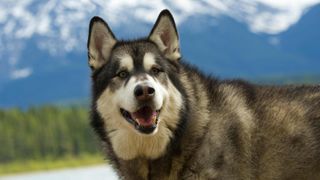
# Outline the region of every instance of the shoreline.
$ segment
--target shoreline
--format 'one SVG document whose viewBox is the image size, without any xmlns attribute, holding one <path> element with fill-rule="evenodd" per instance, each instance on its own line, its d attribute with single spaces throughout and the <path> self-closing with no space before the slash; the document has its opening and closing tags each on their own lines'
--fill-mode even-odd
<svg viewBox="0 0 320 180">
<path fill-rule="evenodd" d="M 41 180 L 45 179 L 48 180 L 58 180 L 56 179 L 63 180 L 73 179 L 82 180 L 92 179 L 97 180 L 106 180 L 104 179 L 113 180 L 117 180 L 118 178 L 116 174 L 109 165 L 103 165 L 99 164 L 101 165 L 94 165 L 88 166 L 63 169 L 50 170 L 33 172 L 22 173 L 10 175 L 0 176 L 0 180 Z"/>
<path fill-rule="evenodd" d="M 49 158 L 36 160 L 27 160 L 23 161 L 21 160 L 4 164 L 0 164 L 0 176 L 17 175 L 17 174 L 26 173 L 35 173 L 39 171 L 59 170 L 61 169 L 70 168 L 83 167 L 95 165 L 103 165 L 103 164 L 107 165 L 107 161 L 105 160 L 104 160 L 103 156 L 99 154 L 93 155 L 85 154 L 87 155 L 72 156 L 68 156 L 62 157 L 58 159 L 53 158 Z"/>
</svg>

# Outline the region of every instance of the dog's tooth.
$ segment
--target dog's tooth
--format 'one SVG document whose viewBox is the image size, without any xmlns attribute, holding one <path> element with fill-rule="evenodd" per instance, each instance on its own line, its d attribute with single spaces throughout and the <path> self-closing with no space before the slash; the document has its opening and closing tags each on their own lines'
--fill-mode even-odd
<svg viewBox="0 0 320 180">
<path fill-rule="evenodd" d="M 156 123 L 156 119 L 157 119 L 156 115 L 153 115 L 152 119 L 153 123 Z"/>
</svg>

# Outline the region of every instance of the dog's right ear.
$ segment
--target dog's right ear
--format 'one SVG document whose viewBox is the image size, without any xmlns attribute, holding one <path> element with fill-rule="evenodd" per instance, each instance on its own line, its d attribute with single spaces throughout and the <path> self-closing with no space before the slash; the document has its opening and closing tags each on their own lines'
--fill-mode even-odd
<svg viewBox="0 0 320 180">
<path fill-rule="evenodd" d="M 92 70 L 98 69 L 99 68 L 107 62 L 109 58 L 113 47 L 116 43 L 116 39 L 114 35 L 107 24 L 102 18 L 96 16 L 91 19 L 89 27 L 89 34 L 87 43 L 88 53 L 88 63 Z"/>
</svg>

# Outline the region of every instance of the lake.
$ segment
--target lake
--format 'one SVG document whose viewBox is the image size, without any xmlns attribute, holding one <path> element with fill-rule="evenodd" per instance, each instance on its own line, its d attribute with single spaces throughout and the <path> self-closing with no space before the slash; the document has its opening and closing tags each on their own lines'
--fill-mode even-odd
<svg viewBox="0 0 320 180">
<path fill-rule="evenodd" d="M 100 165 L 98 166 L 93 166 L 76 168 L 68 169 L 54 170 L 37 172 L 20 174 L 7 176 L 0 176 L 0 180 L 75 180 L 73 179 L 80 180 L 116 180 L 118 179 L 115 173 L 111 168 L 112 167 L 104 165 Z"/>
</svg>

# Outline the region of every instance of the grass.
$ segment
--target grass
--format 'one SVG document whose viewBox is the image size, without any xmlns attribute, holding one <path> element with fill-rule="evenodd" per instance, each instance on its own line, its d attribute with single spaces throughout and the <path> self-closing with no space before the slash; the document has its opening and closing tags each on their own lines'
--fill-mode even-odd
<svg viewBox="0 0 320 180">
<path fill-rule="evenodd" d="M 36 160 L 32 160 L 20 161 L 12 162 L 4 164 L 0 164 L 0 175 L 16 174 L 17 173 L 46 170 L 67 168 L 73 167 L 77 167 L 90 165 L 101 164 L 106 163 L 103 156 L 99 154 L 93 155 L 89 154 L 87 155 L 83 155 L 75 157 L 73 156 L 69 156 L 58 159 L 49 158 Z"/>
</svg>

